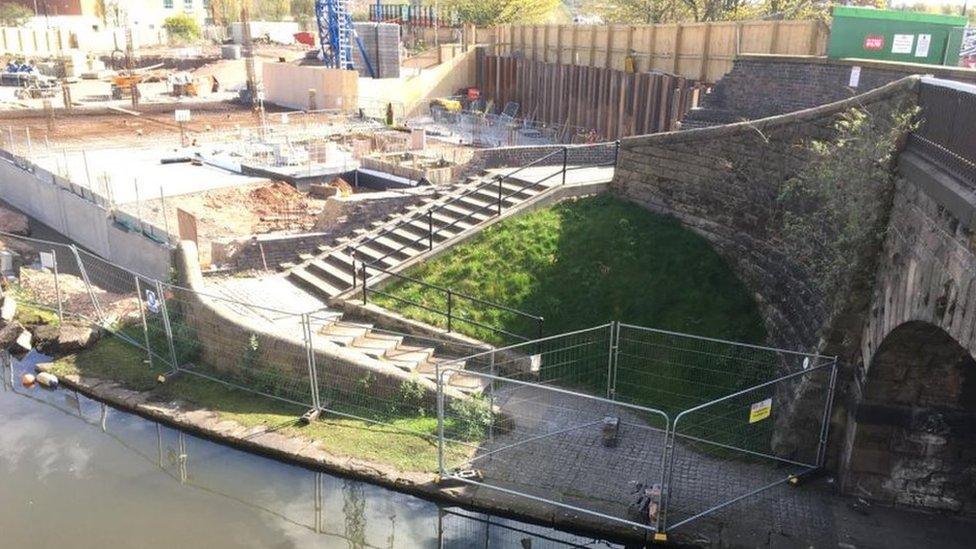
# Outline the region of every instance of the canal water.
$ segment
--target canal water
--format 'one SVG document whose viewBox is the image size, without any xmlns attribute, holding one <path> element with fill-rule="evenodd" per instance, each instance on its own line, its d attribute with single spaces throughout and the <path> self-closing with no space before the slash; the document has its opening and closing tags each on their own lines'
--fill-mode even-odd
<svg viewBox="0 0 976 549">
<path fill-rule="evenodd" d="M 435 503 L 364 483 L 306 469 L 225 447 L 115 409 L 66 389 L 24 388 L 19 381 L 21 373 L 31 371 L 41 355 L 31 354 L 21 360 L 0 360 L 0 548 L 136 548 L 311 547 L 368 548 L 482 547 L 517 548 L 616 547 L 608 542 Z"/>
</svg>

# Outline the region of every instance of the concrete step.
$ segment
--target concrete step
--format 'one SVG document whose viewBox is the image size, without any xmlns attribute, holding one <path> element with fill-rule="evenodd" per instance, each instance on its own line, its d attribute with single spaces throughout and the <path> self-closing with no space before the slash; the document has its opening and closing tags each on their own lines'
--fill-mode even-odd
<svg viewBox="0 0 976 549">
<path fill-rule="evenodd" d="M 287 277 L 301 287 L 316 295 L 328 297 L 332 297 L 341 293 L 341 290 L 324 280 L 307 271 L 306 269 L 300 267 L 291 270 Z"/>
<path fill-rule="evenodd" d="M 352 345 L 354 349 L 374 358 L 385 358 L 389 352 L 393 351 L 402 343 L 403 337 L 383 334 L 372 333 L 355 339 Z"/>
<path fill-rule="evenodd" d="M 382 268 L 388 269 L 399 265 L 402 261 L 393 255 L 388 254 L 388 252 L 380 250 L 369 245 L 361 245 L 356 247 L 357 259 L 360 262 L 366 262 L 372 264 L 378 262 Z"/>
<path fill-rule="evenodd" d="M 466 205 L 458 203 L 452 203 L 444 206 L 441 211 L 447 210 L 458 217 L 455 218 L 467 223 L 477 224 L 494 216 L 497 210 L 493 209 L 488 209 L 480 210 L 471 208 Z"/>
<path fill-rule="evenodd" d="M 343 289 L 353 286 L 353 276 L 351 266 L 347 266 L 342 264 L 336 264 L 336 258 L 329 256 L 324 256 L 323 258 L 311 261 L 307 264 L 306 269 L 313 274 L 318 277 L 325 280 L 335 287 Z"/>
<path fill-rule="evenodd" d="M 351 337 L 353 342 L 357 339 L 368 335 L 371 331 L 373 326 L 369 324 L 362 324 L 339 321 L 323 328 L 319 333 L 326 336 L 336 336 Z"/>
<path fill-rule="evenodd" d="M 482 392 L 490 383 L 490 379 L 479 376 L 470 375 L 463 372 L 457 372 L 448 378 L 448 385 L 460 391 L 471 394 L 477 394 Z"/>
</svg>

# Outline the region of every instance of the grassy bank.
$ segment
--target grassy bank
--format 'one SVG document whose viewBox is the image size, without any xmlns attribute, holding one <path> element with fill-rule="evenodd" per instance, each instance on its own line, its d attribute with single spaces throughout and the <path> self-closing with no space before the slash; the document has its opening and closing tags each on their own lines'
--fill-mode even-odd
<svg viewBox="0 0 976 549">
<path fill-rule="evenodd" d="M 263 427 L 287 435 L 307 437 L 321 443 L 322 448 L 332 453 L 391 465 L 401 470 L 432 472 L 436 470 L 436 442 L 432 438 L 405 431 L 436 435 L 436 418 L 420 414 L 411 416 L 378 414 L 373 418 L 386 424 L 326 415 L 321 420 L 305 426 L 296 423 L 305 408 L 229 387 L 221 383 L 189 375 L 180 376 L 160 385 L 155 378 L 166 370 L 160 367 L 149 367 L 145 352 L 118 337 L 106 336 L 90 349 L 57 360 L 52 372 L 59 376 L 74 374 L 115 381 L 128 388 L 149 393 L 153 399 L 167 402 L 177 400 L 191 407 L 203 408 L 217 412 L 221 418 L 234 421 L 246 427 Z M 448 457 L 457 457 L 463 452 L 463 448 L 448 446 Z"/>
<path fill-rule="evenodd" d="M 405 273 L 412 278 L 545 317 L 545 334 L 556 334 L 600 325 L 615 320 L 631 324 L 734 341 L 758 343 L 764 339 L 764 326 L 750 293 L 706 240 L 672 219 L 605 195 L 575 200 L 507 220 L 487 229 L 478 237 Z M 715 347 L 667 336 L 629 332 L 621 341 L 614 386 L 617 398 L 666 411 L 671 414 L 765 380 L 775 366 L 771 356 L 747 353 L 719 344 Z M 608 335 L 602 334 L 585 343 L 578 335 L 566 351 L 540 347 L 540 379 L 604 395 L 608 386 Z M 445 295 L 420 285 L 400 281 L 385 290 L 394 297 L 377 295 L 375 302 L 415 319 L 444 328 L 445 317 L 405 302 L 410 301 L 432 309 L 446 310 Z M 453 312 L 456 316 L 506 331 L 535 338 L 533 322 L 507 311 L 462 298 L 453 299 Z M 497 344 L 515 342 L 477 324 L 454 321 L 454 330 Z M 740 410 L 722 410 L 729 415 L 719 423 L 732 432 L 745 428 Z"/>
<path fill-rule="evenodd" d="M 545 317 L 544 333 L 554 334 L 615 321 L 746 342 L 760 342 L 764 336 L 762 321 L 749 292 L 705 240 L 669 217 L 654 214 L 637 206 L 605 195 L 565 202 L 543 210 L 512 218 L 487 229 L 478 237 L 405 273 L 424 282 L 449 287 L 459 292 Z M 533 321 L 462 298 L 454 298 L 453 308 L 456 316 L 518 334 L 535 336 Z M 397 282 L 387 289 L 393 296 L 446 311 L 446 295 L 414 284 Z M 445 327 L 445 317 L 388 297 L 376 296 L 377 303 L 428 323 Z M 484 328 L 461 321 L 455 323 L 455 330 L 496 344 L 504 341 L 503 336 Z"/>
</svg>

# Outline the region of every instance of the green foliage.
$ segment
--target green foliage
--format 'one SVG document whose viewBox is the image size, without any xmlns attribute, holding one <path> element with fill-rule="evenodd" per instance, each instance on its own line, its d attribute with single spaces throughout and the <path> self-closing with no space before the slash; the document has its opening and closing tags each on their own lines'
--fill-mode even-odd
<svg viewBox="0 0 976 549">
<path fill-rule="evenodd" d="M 462 21 L 473 23 L 479 26 L 488 26 L 502 24 L 527 24 L 545 22 L 560 5 L 560 0 L 445 0 L 439 3 L 440 7 L 450 8 L 456 11 Z"/>
<path fill-rule="evenodd" d="M 655 214 L 635 205 L 605 195 L 560 203 L 555 206 L 505 220 L 445 254 L 409 270 L 406 275 L 480 298 L 544 316 L 546 333 L 553 334 L 594 326 L 613 320 L 739 341 L 760 342 L 764 337 L 763 323 L 749 292 L 705 240 L 672 218 Z M 454 315 L 513 333 L 536 336 L 536 324 L 531 320 L 460 297 L 454 300 Z M 393 295 L 443 311 L 447 309 L 445 295 L 413 284 L 395 283 L 385 289 Z M 376 295 L 375 302 L 427 323 L 445 327 L 445 317 Z M 457 320 L 453 329 L 492 343 L 505 343 L 497 333 Z"/>
<path fill-rule="evenodd" d="M 796 258 L 807 269 L 823 296 L 841 295 L 852 286 L 869 283 L 870 269 L 858 261 L 878 248 L 883 238 L 894 185 L 893 162 L 906 134 L 914 128 L 918 108 L 913 106 L 885 115 L 874 115 L 860 108 L 853 108 L 843 114 L 835 125 L 836 137 L 830 141 L 812 140 L 806 145 L 811 158 L 798 173 L 786 182 L 778 199 L 783 208 L 783 240 L 790 256 Z"/>
<path fill-rule="evenodd" d="M 291 6 L 290 0 L 262 0 L 259 2 L 251 2 L 251 17 L 252 21 L 280 21 L 290 14 Z"/>
<path fill-rule="evenodd" d="M 606 22 L 637 24 L 664 23 L 699 21 L 745 20 L 758 19 L 817 19 L 825 22 L 829 20 L 831 3 L 818 0 L 763 0 L 759 1 L 737 0 L 617 0 L 613 2 L 592 0 L 583 4 L 582 12 L 601 16 Z M 851 5 L 885 7 L 880 0 L 860 0 Z"/>
<path fill-rule="evenodd" d="M 195 18 L 188 14 L 182 13 L 165 18 L 163 26 L 169 34 L 171 38 L 178 40 L 188 41 L 196 39 L 201 35 L 201 30 Z"/>
<path fill-rule="evenodd" d="M 21 27 L 31 19 L 34 15 L 33 10 L 18 4 L 6 2 L 0 4 L 0 26 L 11 27 Z"/>
<path fill-rule="evenodd" d="M 259 341 L 256 335 L 252 333 L 249 338 L 242 355 L 241 364 L 244 369 L 253 369 L 257 364 L 260 354 L 259 345 Z"/>
<path fill-rule="evenodd" d="M 452 438 L 468 441 L 475 441 L 483 439 L 485 434 L 493 419 L 493 413 L 488 402 L 481 395 L 473 396 L 468 398 L 452 400 L 449 405 L 450 422 L 446 427 L 446 435 Z"/>
<path fill-rule="evenodd" d="M 176 318 L 171 318 L 171 328 L 173 335 L 173 342 L 177 359 L 180 365 L 197 362 L 200 356 L 202 345 L 198 338 L 195 330 L 184 321 L 180 316 Z M 155 349 L 166 348 L 164 347 L 153 347 Z"/>
<path fill-rule="evenodd" d="M 290 5 L 290 13 L 293 19 L 299 22 L 304 27 L 308 25 L 309 21 L 314 20 L 314 0 L 291 0 Z"/>
<path fill-rule="evenodd" d="M 427 388 L 417 379 L 410 379 L 402 382 L 399 388 L 396 402 L 393 403 L 391 412 L 395 413 L 399 411 L 406 412 L 421 417 L 426 415 Z"/>
</svg>

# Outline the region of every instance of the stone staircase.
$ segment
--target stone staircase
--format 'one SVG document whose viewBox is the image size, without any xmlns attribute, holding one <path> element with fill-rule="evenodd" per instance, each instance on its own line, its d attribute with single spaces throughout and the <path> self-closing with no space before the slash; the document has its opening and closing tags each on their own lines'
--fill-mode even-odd
<svg viewBox="0 0 976 549">
<path fill-rule="evenodd" d="M 279 266 L 292 282 L 315 295 L 326 300 L 340 296 L 361 283 L 361 267 L 364 262 L 386 270 L 395 270 L 406 261 L 425 253 L 445 242 L 497 216 L 500 184 L 502 211 L 507 210 L 539 195 L 559 183 L 558 176 L 539 184 L 508 180 L 499 181 L 485 174 L 457 186 L 444 196 L 426 199 L 420 203 L 372 224 L 371 229 L 360 229 L 354 232 L 354 236 L 339 240 L 339 245 L 332 247 L 320 247 L 318 255 L 302 254 L 300 264 L 284 263 Z M 354 253 L 356 270 L 354 275 Z"/>
<path fill-rule="evenodd" d="M 434 347 L 427 345 L 428 341 L 375 329 L 374 324 L 343 319 L 340 313 L 332 317 L 318 320 L 316 330 L 318 335 L 339 346 L 360 352 L 381 362 L 436 382 L 436 366 L 450 363 L 451 370 L 463 370 L 465 365 L 454 357 L 438 356 Z M 459 371 L 450 373 L 445 376 L 448 386 L 465 393 L 480 393 L 488 382 L 485 378 L 467 375 Z"/>
</svg>

